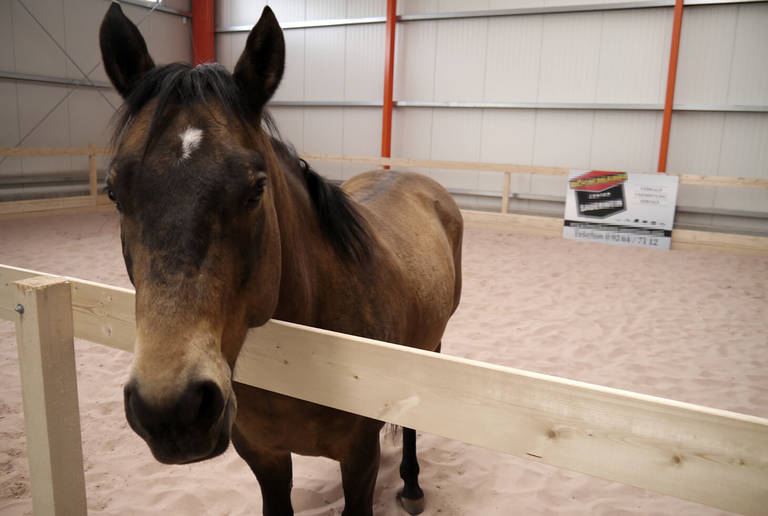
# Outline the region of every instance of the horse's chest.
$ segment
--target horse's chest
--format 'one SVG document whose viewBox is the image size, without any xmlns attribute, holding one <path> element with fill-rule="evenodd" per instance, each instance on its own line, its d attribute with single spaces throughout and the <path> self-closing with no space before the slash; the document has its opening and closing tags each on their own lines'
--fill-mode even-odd
<svg viewBox="0 0 768 516">
<path fill-rule="evenodd" d="M 270 450 L 287 451 L 303 455 L 322 456 L 340 460 L 354 444 L 350 442 L 349 435 L 358 435 L 358 430 L 364 427 L 371 431 L 378 431 L 384 423 L 268 391 L 234 383 L 238 402 L 238 413 L 236 423 L 240 431 L 249 441 L 251 445 Z"/>
</svg>

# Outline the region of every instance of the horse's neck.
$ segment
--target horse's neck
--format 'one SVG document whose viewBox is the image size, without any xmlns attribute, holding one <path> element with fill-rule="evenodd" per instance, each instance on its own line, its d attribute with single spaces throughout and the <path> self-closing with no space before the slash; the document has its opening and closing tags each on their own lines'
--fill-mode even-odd
<svg viewBox="0 0 768 516">
<path fill-rule="evenodd" d="M 319 277 L 322 273 L 322 264 L 332 259 L 332 248 L 325 238 L 318 223 L 312 201 L 299 175 L 286 168 L 291 165 L 281 162 L 280 176 L 273 181 L 276 211 L 280 230 L 281 252 L 281 272 L 279 301 L 273 317 L 279 319 L 304 324 L 314 324 L 316 316 Z"/>
</svg>

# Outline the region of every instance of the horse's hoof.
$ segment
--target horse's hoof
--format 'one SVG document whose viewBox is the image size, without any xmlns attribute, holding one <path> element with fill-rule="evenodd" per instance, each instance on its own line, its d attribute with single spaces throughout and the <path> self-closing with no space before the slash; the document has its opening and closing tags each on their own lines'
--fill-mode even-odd
<svg viewBox="0 0 768 516">
<path fill-rule="evenodd" d="M 406 512 L 412 515 L 416 515 L 422 513 L 425 508 L 425 500 L 424 496 L 415 499 L 407 498 L 402 497 L 402 491 L 399 491 L 397 495 L 397 499 Z"/>
</svg>

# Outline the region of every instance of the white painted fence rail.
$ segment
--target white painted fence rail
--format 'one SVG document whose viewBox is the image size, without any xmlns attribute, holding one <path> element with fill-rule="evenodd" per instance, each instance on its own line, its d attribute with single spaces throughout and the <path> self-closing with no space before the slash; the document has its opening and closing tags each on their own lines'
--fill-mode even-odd
<svg viewBox="0 0 768 516">
<path fill-rule="evenodd" d="M 764 514 L 768 505 L 768 420 L 750 416 L 443 355 L 272 320 L 263 327 L 250 332 L 234 371 L 234 380 L 303 399 L 542 462 L 744 514 Z M 71 291 L 71 308 L 64 294 L 50 302 L 52 289 L 60 293 L 62 281 L 28 278 L 51 275 L 0 265 L 0 318 L 15 319 L 20 347 L 38 338 L 37 347 L 60 346 L 73 339 L 67 332 L 67 314 L 72 313 L 72 336 L 128 351 L 132 349 L 135 332 L 133 291 L 67 278 Z M 36 514 L 78 514 L 58 506 L 37 509 L 38 499 L 56 500 L 63 480 L 82 474 L 82 459 L 52 460 L 60 443 L 38 439 L 52 453 L 35 453 L 54 474 L 31 478 Z M 27 391 L 27 379 L 23 379 L 26 418 L 44 417 L 47 403 L 57 402 Z M 72 426 L 72 417 L 61 415 L 46 418 L 46 430 L 79 438 L 79 425 Z M 72 371 L 25 363 L 29 360 L 46 362 L 46 355 L 22 356 L 22 368 L 72 376 Z M 21 314 L 13 310 L 19 302 L 31 303 L 38 308 Z M 85 499 L 82 490 L 72 494 L 75 504 Z M 48 330 L 35 333 L 27 329 L 42 326 Z M 43 311 L 51 309 L 58 316 L 47 316 Z"/>
</svg>

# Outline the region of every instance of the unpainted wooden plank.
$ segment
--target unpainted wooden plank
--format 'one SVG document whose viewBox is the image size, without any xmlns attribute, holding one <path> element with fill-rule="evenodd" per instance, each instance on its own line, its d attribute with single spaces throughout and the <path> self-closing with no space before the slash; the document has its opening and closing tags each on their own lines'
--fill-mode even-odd
<svg viewBox="0 0 768 516">
<path fill-rule="evenodd" d="M 83 515 L 87 514 L 74 352 L 74 345 L 70 286 L 65 279 L 46 276 L 38 276 L 16 282 L 15 301 L 20 308 L 16 315 L 16 330 L 21 376 L 24 417 L 34 513 L 39 516 L 56 515 Z"/>
<path fill-rule="evenodd" d="M 542 462 L 744 514 L 763 514 L 768 501 L 768 420 L 452 357 L 271 320 L 265 326 L 251 331 L 235 367 L 234 380 L 320 404 Z"/>
</svg>

